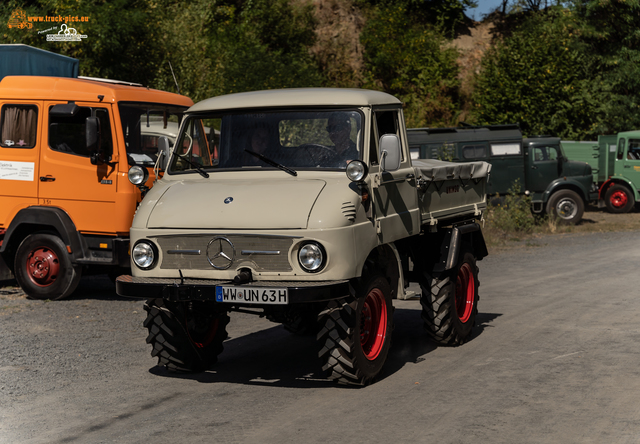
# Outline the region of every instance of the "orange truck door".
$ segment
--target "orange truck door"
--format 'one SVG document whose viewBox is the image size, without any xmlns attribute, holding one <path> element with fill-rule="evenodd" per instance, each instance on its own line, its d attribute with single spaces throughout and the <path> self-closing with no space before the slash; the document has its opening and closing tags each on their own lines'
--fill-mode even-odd
<svg viewBox="0 0 640 444">
<path fill-rule="evenodd" d="M 38 162 L 40 142 L 42 138 L 42 123 L 43 103 L 31 101 L 1 102 L 0 113 L 0 229 L 8 227 L 13 217 L 19 210 L 28 206 L 37 204 L 38 182 Z"/>
<path fill-rule="evenodd" d="M 100 124 L 100 145 L 105 153 L 113 153 L 116 145 L 112 111 L 110 104 L 76 103 L 79 109 L 74 115 L 55 115 L 51 110 L 58 102 L 45 102 L 45 118 L 39 176 L 39 201 L 41 205 L 59 207 L 68 213 L 79 231 L 84 233 L 111 234 L 115 232 L 115 208 L 117 181 L 117 164 L 92 165 L 91 154 L 86 145 L 86 117 L 98 117 Z"/>
</svg>

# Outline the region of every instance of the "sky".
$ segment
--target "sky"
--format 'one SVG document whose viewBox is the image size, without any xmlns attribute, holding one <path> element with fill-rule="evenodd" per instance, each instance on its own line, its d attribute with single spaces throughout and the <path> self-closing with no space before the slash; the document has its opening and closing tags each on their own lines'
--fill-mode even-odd
<svg viewBox="0 0 640 444">
<path fill-rule="evenodd" d="M 478 7 L 473 9 L 467 10 L 466 13 L 467 16 L 477 21 L 482 20 L 483 15 L 487 14 L 502 4 L 502 0 L 476 0 Z"/>
</svg>

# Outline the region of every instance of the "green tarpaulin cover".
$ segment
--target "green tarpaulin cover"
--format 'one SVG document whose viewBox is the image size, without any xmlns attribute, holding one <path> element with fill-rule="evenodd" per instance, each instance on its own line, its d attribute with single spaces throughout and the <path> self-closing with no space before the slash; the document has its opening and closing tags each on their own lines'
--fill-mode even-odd
<svg viewBox="0 0 640 444">
<path fill-rule="evenodd" d="M 74 78 L 78 77 L 79 71 L 79 60 L 77 59 L 54 53 L 22 44 L 0 44 L 0 80 L 6 76 L 13 75 L 28 75 L 47 76 L 70 77 Z"/>
</svg>

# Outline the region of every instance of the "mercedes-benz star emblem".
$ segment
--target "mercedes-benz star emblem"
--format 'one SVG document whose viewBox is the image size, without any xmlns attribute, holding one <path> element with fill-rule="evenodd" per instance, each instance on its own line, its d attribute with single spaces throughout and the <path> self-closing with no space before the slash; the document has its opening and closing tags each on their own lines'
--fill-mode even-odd
<svg viewBox="0 0 640 444">
<path fill-rule="evenodd" d="M 233 201 L 233 197 L 228 197 L 224 199 L 224 203 L 227 204 L 231 203 Z"/>
<path fill-rule="evenodd" d="M 219 270 L 229 269 L 235 259 L 235 247 L 230 240 L 223 236 L 219 236 L 212 239 L 209 243 L 206 251 L 208 260 L 211 266 Z M 211 253 L 215 253 L 212 256 Z"/>
</svg>

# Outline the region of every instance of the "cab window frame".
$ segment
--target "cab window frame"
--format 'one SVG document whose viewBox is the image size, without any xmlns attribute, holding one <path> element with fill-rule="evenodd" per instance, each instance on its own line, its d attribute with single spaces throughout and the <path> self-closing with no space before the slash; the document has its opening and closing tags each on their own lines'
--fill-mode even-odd
<svg viewBox="0 0 640 444">
<path fill-rule="evenodd" d="M 0 147 L 14 149 L 34 149 L 37 143 L 38 131 L 39 108 L 36 104 L 14 103 L 4 103 L 0 110 Z M 5 127 L 9 125 L 5 123 L 7 118 L 13 118 L 23 119 L 25 126 L 30 127 L 23 130 L 31 133 L 27 140 L 33 139 L 33 143 L 24 142 L 19 136 L 26 134 L 20 134 L 20 123 L 17 130 L 14 126 L 11 130 L 7 129 L 9 133 L 5 133 Z M 10 116 L 8 108 L 18 109 L 17 116 Z M 18 136 L 18 143 L 14 139 Z M 28 111 L 34 111 L 33 115 Z M 11 140 L 10 136 L 14 136 Z M 23 142 L 22 146 L 19 142 Z M 11 132 L 17 133 L 15 135 Z"/>
<path fill-rule="evenodd" d="M 109 108 L 98 106 L 94 107 L 90 106 L 79 106 L 80 110 L 78 114 L 82 113 L 79 118 L 76 116 L 70 117 L 51 116 L 50 112 L 54 105 L 49 108 L 48 130 L 47 145 L 52 151 L 89 159 L 94 154 L 86 145 L 86 134 L 84 130 L 86 123 L 86 118 L 91 117 L 98 117 L 101 135 L 99 149 L 110 159 L 114 151 L 111 116 Z M 53 137 L 61 139 L 52 141 L 52 133 L 58 133 L 58 130 L 52 131 L 53 125 L 61 125 L 66 125 L 65 131 L 70 131 L 75 139 L 72 147 L 66 142 L 71 140 L 68 135 L 60 134 L 55 134 Z M 61 149 L 62 143 L 70 149 Z M 73 126 L 76 126 L 79 131 L 73 132 Z M 65 118 L 69 121 L 64 122 Z"/>
</svg>

